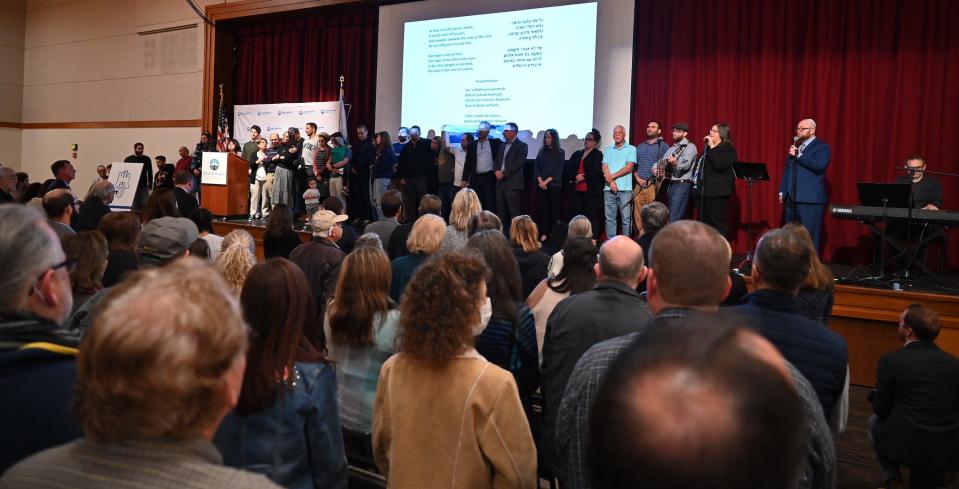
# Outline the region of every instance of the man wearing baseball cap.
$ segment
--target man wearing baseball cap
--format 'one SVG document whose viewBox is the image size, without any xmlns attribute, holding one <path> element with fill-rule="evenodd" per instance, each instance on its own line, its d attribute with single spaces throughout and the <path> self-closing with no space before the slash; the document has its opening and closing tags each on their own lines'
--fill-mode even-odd
<svg viewBox="0 0 959 489">
<path fill-rule="evenodd" d="M 143 227 L 139 236 L 136 252 L 139 258 L 141 267 L 162 267 L 178 258 L 189 254 L 189 249 L 198 236 L 198 228 L 191 220 L 184 218 L 163 217 L 148 221 Z"/>
<path fill-rule="evenodd" d="M 672 175 L 667 193 L 668 198 L 669 216 L 670 223 L 686 218 L 688 204 L 692 183 L 692 166 L 697 154 L 697 147 L 687 139 L 689 128 L 687 123 L 679 122 L 672 125 L 672 133 L 673 145 L 665 152 L 666 163 L 672 167 Z"/>
<path fill-rule="evenodd" d="M 337 214 L 328 210 L 319 210 L 312 216 L 311 223 L 313 237 L 312 241 L 298 246 L 290 255 L 290 260 L 302 269 L 310 283 L 317 308 L 318 318 L 323 317 L 328 296 L 334 291 L 341 263 L 346 255 L 337 244 L 342 235 L 340 224 L 349 218 L 344 214 Z M 314 334 L 322 335 L 322 331 L 305 332 L 308 337 L 320 337 L 309 335 Z M 318 321 L 318 327 L 322 329 L 322 321 Z"/>
</svg>

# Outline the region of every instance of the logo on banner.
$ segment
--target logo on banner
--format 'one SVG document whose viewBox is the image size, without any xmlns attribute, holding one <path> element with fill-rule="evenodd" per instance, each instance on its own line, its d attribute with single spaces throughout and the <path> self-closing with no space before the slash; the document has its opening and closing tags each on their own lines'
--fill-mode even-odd
<svg viewBox="0 0 959 489">
<path fill-rule="evenodd" d="M 271 111 L 257 111 L 257 116 L 262 116 L 271 114 Z"/>
<path fill-rule="evenodd" d="M 210 164 L 209 165 L 211 170 L 215 171 L 219 169 L 220 164 L 219 160 L 214 158 L 210 160 Z"/>
<path fill-rule="evenodd" d="M 313 110 L 303 111 L 305 110 L 300 110 L 299 113 L 300 116 L 311 114 L 315 113 L 314 112 Z"/>
<path fill-rule="evenodd" d="M 237 112 L 237 114 L 238 117 L 246 116 L 251 114 L 251 112 L 248 112 L 241 111 Z"/>
<path fill-rule="evenodd" d="M 290 115 L 288 114 L 293 114 L 293 111 L 287 111 L 279 110 L 281 111 L 277 111 L 277 115 L 279 116 Z"/>
<path fill-rule="evenodd" d="M 327 114 L 336 112 L 336 109 L 320 109 L 320 111 L 321 115 L 325 115 Z"/>
<path fill-rule="evenodd" d="M 271 132 L 276 131 L 283 129 L 282 127 L 268 126 L 267 128 L 267 132 Z"/>
</svg>

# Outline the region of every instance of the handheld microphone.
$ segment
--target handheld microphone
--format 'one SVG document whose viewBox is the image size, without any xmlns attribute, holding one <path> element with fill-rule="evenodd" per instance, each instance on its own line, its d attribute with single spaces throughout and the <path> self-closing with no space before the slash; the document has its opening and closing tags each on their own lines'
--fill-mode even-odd
<svg viewBox="0 0 959 489">
<path fill-rule="evenodd" d="M 797 136 L 793 136 L 793 146 L 796 146 L 797 148 L 797 154 L 795 155 L 791 155 L 792 158 L 798 158 L 798 143 L 799 137 Z"/>
</svg>

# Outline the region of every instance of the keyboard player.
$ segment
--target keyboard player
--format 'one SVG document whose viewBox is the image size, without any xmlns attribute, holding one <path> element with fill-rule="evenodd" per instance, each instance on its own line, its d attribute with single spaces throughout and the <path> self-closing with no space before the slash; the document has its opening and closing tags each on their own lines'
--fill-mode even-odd
<svg viewBox="0 0 959 489">
<path fill-rule="evenodd" d="M 912 207 L 927 210 L 940 210 L 943 204 L 942 199 L 942 189 L 939 181 L 932 177 L 925 175 L 926 165 L 925 159 L 918 155 L 910 155 L 905 162 L 905 168 L 910 173 L 897 178 L 894 183 L 901 184 L 912 183 Z"/>
</svg>

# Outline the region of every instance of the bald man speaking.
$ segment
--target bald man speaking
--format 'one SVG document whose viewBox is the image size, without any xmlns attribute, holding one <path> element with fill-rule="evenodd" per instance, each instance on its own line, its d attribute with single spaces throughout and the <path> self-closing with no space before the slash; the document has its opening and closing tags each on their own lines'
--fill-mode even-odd
<svg viewBox="0 0 959 489">
<path fill-rule="evenodd" d="M 797 124 L 793 145 L 789 147 L 785 170 L 779 192 L 779 201 L 785 205 L 785 222 L 798 222 L 805 226 L 809 231 L 816 249 L 820 251 L 820 242 L 825 205 L 827 201 L 824 179 L 831 155 L 829 146 L 816 136 L 816 122 L 812 119 L 804 119 Z"/>
</svg>

